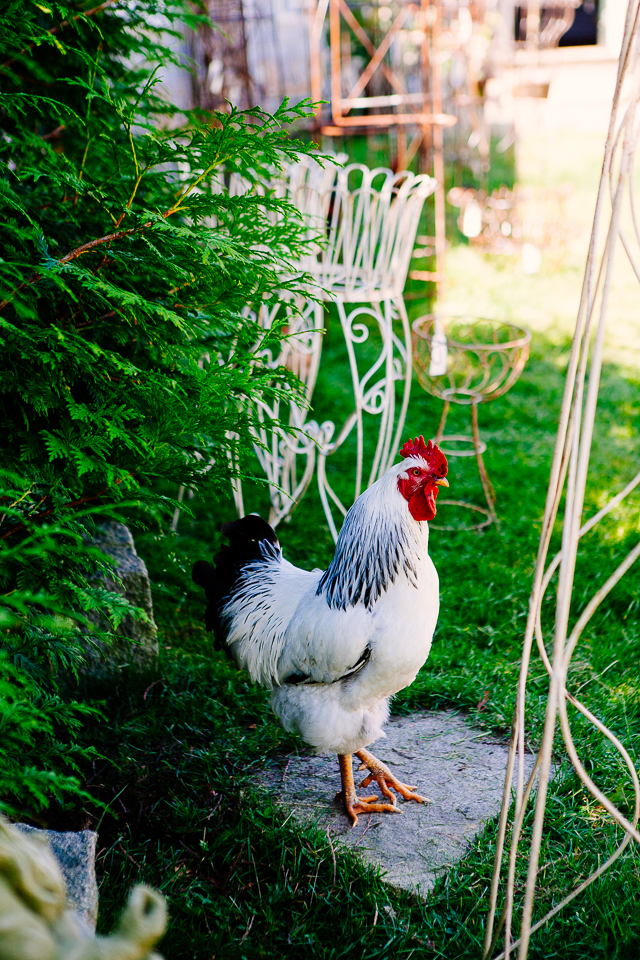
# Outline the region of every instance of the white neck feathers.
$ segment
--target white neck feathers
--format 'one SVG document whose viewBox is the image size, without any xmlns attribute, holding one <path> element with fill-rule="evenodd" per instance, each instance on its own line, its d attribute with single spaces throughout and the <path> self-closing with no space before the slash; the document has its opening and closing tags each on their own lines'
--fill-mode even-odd
<svg viewBox="0 0 640 960">
<path fill-rule="evenodd" d="M 428 523 L 414 520 L 409 511 L 407 503 L 397 487 L 397 476 L 406 470 L 406 463 L 394 465 L 389 471 L 358 498 L 347 514 L 339 536 L 333 561 L 320 580 L 316 595 L 324 595 L 330 608 L 344 609 L 362 602 L 369 611 L 400 575 L 406 576 L 410 583 L 417 587 L 417 568 L 420 561 L 428 552 Z"/>
</svg>

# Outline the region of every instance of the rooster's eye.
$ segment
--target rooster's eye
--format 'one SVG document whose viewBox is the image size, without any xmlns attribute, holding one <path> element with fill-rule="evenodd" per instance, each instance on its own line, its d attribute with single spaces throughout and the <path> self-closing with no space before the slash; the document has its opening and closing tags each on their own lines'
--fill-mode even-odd
<svg viewBox="0 0 640 960">
<path fill-rule="evenodd" d="M 421 474 L 421 470 L 418 468 L 414 468 L 412 471 L 413 475 L 416 476 L 420 476 Z"/>
</svg>

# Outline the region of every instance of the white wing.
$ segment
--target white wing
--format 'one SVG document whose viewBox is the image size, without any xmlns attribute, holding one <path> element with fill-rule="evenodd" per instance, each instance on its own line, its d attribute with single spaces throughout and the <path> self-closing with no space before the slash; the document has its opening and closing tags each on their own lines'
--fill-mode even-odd
<svg viewBox="0 0 640 960">
<path fill-rule="evenodd" d="M 279 555 L 247 565 L 232 598 L 223 610 L 223 618 L 228 631 L 226 642 L 235 661 L 248 672 L 252 679 L 268 687 L 278 686 L 285 682 L 302 682 L 330 683 L 342 677 L 360 661 L 367 648 L 372 632 L 372 617 L 361 604 L 344 610 L 330 609 L 324 596 L 316 596 L 321 571 L 308 572 L 294 566 Z"/>
</svg>

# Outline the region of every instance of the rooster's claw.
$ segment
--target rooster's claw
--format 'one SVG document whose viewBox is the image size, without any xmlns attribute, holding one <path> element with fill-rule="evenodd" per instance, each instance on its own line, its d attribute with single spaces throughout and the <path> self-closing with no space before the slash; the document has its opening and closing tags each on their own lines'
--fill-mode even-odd
<svg viewBox="0 0 640 960">
<path fill-rule="evenodd" d="M 354 828 L 358 823 L 358 813 L 369 813 L 388 812 L 402 814 L 403 811 L 393 804 L 379 802 L 375 796 L 372 800 L 377 802 L 372 802 L 367 798 L 356 798 L 355 802 L 351 803 L 343 801 L 347 814 L 351 820 Z"/>
<path fill-rule="evenodd" d="M 432 802 L 429 798 L 423 797 L 416 793 L 416 786 L 404 784 L 393 775 L 387 766 L 366 750 L 362 749 L 355 754 L 361 761 L 360 769 L 369 769 L 369 773 L 360 785 L 360 790 L 375 781 L 384 795 L 395 804 L 397 799 L 389 788 L 392 788 L 406 800 L 411 800 L 421 803 L 428 803 Z"/>
<path fill-rule="evenodd" d="M 397 797 L 389 790 L 390 786 L 405 799 L 420 802 L 430 802 L 427 798 L 423 798 L 414 792 L 417 787 L 406 785 L 397 780 L 388 768 L 364 749 L 355 754 L 361 761 L 360 769 L 366 768 L 370 771 L 360 786 L 360 789 L 367 787 L 372 781 L 376 782 L 384 796 L 382 800 L 376 796 L 358 797 L 356 793 L 351 755 L 338 755 L 342 779 L 343 789 L 336 796 L 336 800 L 342 803 L 354 827 L 358 822 L 358 813 L 380 813 L 384 812 L 397 813 L 404 812 L 397 806 Z"/>
</svg>

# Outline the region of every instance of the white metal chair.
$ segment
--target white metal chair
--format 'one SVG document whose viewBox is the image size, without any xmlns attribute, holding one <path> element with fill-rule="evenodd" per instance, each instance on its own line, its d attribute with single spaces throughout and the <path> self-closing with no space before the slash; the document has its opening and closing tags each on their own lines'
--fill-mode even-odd
<svg viewBox="0 0 640 960">
<path fill-rule="evenodd" d="M 254 431 L 256 455 L 269 484 L 270 510 L 269 522 L 275 528 L 280 521 L 286 518 L 305 493 L 313 477 L 318 447 L 316 439 L 317 425 L 306 423 L 307 412 L 315 386 L 320 361 L 324 323 L 323 291 L 313 288 L 313 299 L 299 296 L 293 299 L 285 293 L 278 302 L 266 302 L 261 305 L 258 319 L 264 328 L 269 329 L 283 311 L 287 314 L 287 337 L 283 342 L 281 351 L 276 356 L 265 350 L 256 350 L 256 356 L 273 369 L 284 366 L 296 374 L 303 384 L 303 402 L 299 403 L 293 397 L 286 403 L 281 400 L 268 404 L 262 396 L 253 398 L 260 424 Z M 335 185 L 336 167 L 333 163 L 320 164 L 311 157 L 303 157 L 298 163 L 290 165 L 282 174 L 274 176 L 269 186 L 276 197 L 290 199 L 304 216 L 310 241 L 310 252 L 302 261 L 292 264 L 292 272 L 307 271 L 315 277 L 324 244 L 312 240 L 326 235 L 325 205 Z M 234 174 L 230 179 L 229 190 L 233 196 L 250 190 L 253 186 L 246 180 Z M 233 481 L 234 502 L 239 516 L 244 514 L 242 487 L 239 481 Z M 333 158 L 339 165 L 347 159 L 346 154 L 338 154 Z"/>
<path fill-rule="evenodd" d="M 334 190 L 324 198 L 328 229 L 328 243 L 320 259 L 303 263 L 304 268 L 316 276 L 324 299 L 335 302 L 348 355 L 354 400 L 353 411 L 338 430 L 333 419 L 322 423 L 314 434 L 319 446 L 317 476 L 319 493 L 332 535 L 337 540 L 336 515 L 346 515 L 347 508 L 336 495 L 327 478 L 326 460 L 342 446 L 355 428 L 356 442 L 353 500 L 388 469 L 397 453 L 404 424 L 411 388 L 411 333 L 403 296 L 410 259 L 424 201 L 437 187 L 432 177 L 404 172 L 396 174 L 385 168 L 370 169 L 361 164 L 352 164 L 338 171 Z M 376 324 L 380 334 L 380 348 L 374 363 L 363 371 L 358 347 L 371 340 L 370 321 Z M 376 418 L 378 435 L 374 455 L 366 471 L 364 450 L 365 416 Z M 396 404 L 396 384 L 402 383 L 400 403 Z"/>
<path fill-rule="evenodd" d="M 262 425 L 256 434 L 256 453 L 269 483 L 271 506 L 270 522 L 274 525 L 287 516 L 307 489 L 316 466 L 319 493 L 332 535 L 337 540 L 336 511 L 344 517 L 346 509 L 327 480 L 326 459 L 338 450 L 356 428 L 356 446 L 353 499 L 387 470 L 397 453 L 409 399 L 411 383 L 411 333 L 403 297 L 409 263 L 424 201 L 437 187 L 432 177 L 355 164 L 339 169 L 307 158 L 289 168 L 287 178 L 274 178 L 274 193 L 292 200 L 307 219 L 310 236 L 325 236 L 295 266 L 311 275 L 316 283 L 312 294 L 321 301 L 335 303 L 348 356 L 355 408 L 338 430 L 333 419 L 321 424 L 306 420 L 306 409 L 292 401 L 289 405 L 288 430 L 275 424 L 283 421 L 281 403 L 271 407 L 259 398 L 255 400 Z M 300 312 L 296 317 L 287 302 L 261 308 L 261 322 L 270 327 L 279 308 L 290 311 L 289 337 L 279 357 L 263 357 L 270 365 L 287 365 L 303 379 L 306 401 L 311 402 L 320 363 L 324 317 L 324 305 L 310 300 L 298 304 Z M 380 333 L 380 347 L 375 362 L 363 371 L 358 348 L 369 340 L 371 320 Z M 377 418 L 378 436 L 374 455 L 366 471 L 364 450 L 365 416 Z M 402 382 L 400 403 L 396 404 L 396 385 Z M 303 470 L 297 469 L 296 461 L 301 456 L 306 460 Z M 237 508 L 243 510 L 242 500 L 236 496 Z M 233 189 L 244 189 L 239 181 Z"/>
</svg>

